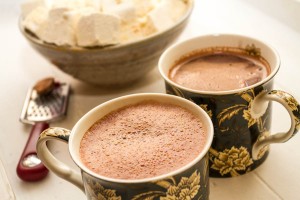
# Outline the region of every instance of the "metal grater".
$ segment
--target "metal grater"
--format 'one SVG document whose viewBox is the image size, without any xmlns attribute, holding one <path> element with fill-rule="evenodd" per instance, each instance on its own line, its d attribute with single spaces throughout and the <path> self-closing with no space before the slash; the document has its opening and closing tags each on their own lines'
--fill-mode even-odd
<svg viewBox="0 0 300 200">
<path fill-rule="evenodd" d="M 69 94 L 69 85 L 65 83 L 60 83 L 55 85 L 54 89 L 50 92 L 44 95 L 38 95 L 36 91 L 32 88 L 28 91 L 24 105 L 22 111 L 20 118 L 22 122 L 30 124 L 34 124 L 37 122 L 50 122 L 58 120 L 66 114 L 68 98 Z"/>
<path fill-rule="evenodd" d="M 27 142 L 17 166 L 17 173 L 20 179 L 27 181 L 37 181 L 42 179 L 48 174 L 48 170 L 37 156 L 36 149 L 36 143 L 41 132 L 49 127 L 49 123 L 59 119 L 65 116 L 67 110 L 67 106 L 69 94 L 69 85 L 65 83 L 54 82 L 54 78 L 50 78 L 39 81 L 35 86 L 40 85 L 40 83 L 46 80 L 53 80 L 52 84 L 48 91 L 42 94 L 38 93 L 38 89 L 34 87 L 29 89 L 25 101 L 20 117 L 20 121 L 26 123 L 33 125 Z"/>
</svg>

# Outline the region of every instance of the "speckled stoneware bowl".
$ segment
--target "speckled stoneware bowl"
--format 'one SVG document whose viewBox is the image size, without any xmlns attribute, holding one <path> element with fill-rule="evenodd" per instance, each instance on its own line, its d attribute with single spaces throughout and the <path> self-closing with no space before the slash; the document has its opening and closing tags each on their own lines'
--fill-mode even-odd
<svg viewBox="0 0 300 200">
<path fill-rule="evenodd" d="M 175 25 L 164 31 L 157 33 L 149 37 L 129 43 L 101 48 L 85 48 L 63 47 L 45 43 L 27 32 L 22 26 L 21 19 L 20 22 L 20 29 L 22 33 L 29 42 L 33 48 L 61 70 L 66 73 L 81 81 L 97 85 L 107 86 L 108 85 L 124 85 L 134 81 L 142 77 L 157 65 L 159 57 L 165 48 L 169 45 L 179 36 L 186 26 L 194 6 L 194 0 L 189 0 L 187 12 Z"/>
</svg>

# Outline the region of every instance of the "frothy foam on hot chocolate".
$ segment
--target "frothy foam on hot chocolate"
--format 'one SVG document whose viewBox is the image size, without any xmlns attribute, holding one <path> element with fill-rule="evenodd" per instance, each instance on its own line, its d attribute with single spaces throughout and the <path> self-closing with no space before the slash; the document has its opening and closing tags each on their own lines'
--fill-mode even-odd
<svg viewBox="0 0 300 200">
<path fill-rule="evenodd" d="M 170 104 L 165 104 L 152 101 L 142 103 L 122 108 L 107 115 L 92 126 L 86 133 L 81 142 L 80 152 L 83 163 L 94 172 L 104 176 L 121 179 L 138 179 L 154 177 L 165 174 L 180 168 L 195 159 L 204 147 L 206 136 L 205 130 L 201 121 L 195 115 L 183 108 Z"/>
</svg>

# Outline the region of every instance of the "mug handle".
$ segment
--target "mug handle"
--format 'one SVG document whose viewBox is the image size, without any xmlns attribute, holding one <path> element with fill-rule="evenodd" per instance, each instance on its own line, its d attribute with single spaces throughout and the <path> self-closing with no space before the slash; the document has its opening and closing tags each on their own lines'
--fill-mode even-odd
<svg viewBox="0 0 300 200">
<path fill-rule="evenodd" d="M 264 136 L 260 135 L 258 140 L 254 143 L 252 150 L 252 156 L 254 160 L 257 160 L 259 157 L 260 150 L 266 146 L 272 143 L 282 143 L 287 141 L 291 138 L 297 133 L 300 128 L 300 109 L 299 104 L 293 96 L 286 92 L 278 90 L 273 90 L 269 92 L 264 91 L 259 94 L 255 99 L 252 105 L 251 112 L 254 114 L 262 116 L 266 110 L 268 106 L 269 101 L 275 101 L 281 104 L 285 107 L 288 112 L 291 119 L 291 127 L 287 132 L 272 134 L 268 136 Z"/>
<path fill-rule="evenodd" d="M 68 143 L 70 134 L 71 132 L 68 130 L 63 128 L 53 127 L 52 127 L 45 130 L 41 133 L 36 146 L 37 150 L 37 154 L 39 158 L 47 168 L 53 172 L 58 176 L 70 182 L 75 185 L 79 188 L 84 192 L 85 192 L 83 184 L 81 175 L 77 172 L 73 170 L 65 164 L 57 159 L 50 151 L 46 143 L 51 140 L 61 141 L 67 143 Z"/>
</svg>

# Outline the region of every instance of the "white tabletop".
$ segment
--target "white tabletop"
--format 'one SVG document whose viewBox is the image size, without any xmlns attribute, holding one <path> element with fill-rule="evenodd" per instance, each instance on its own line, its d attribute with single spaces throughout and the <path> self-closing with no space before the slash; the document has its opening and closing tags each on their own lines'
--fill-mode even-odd
<svg viewBox="0 0 300 200">
<path fill-rule="evenodd" d="M 64 80 L 71 84 L 72 89 L 67 116 L 64 120 L 51 124 L 51 126 L 60 126 L 70 129 L 81 116 L 96 105 L 113 98 L 128 94 L 144 92 L 155 92 L 164 93 L 164 83 L 156 68 L 139 82 L 127 88 L 112 91 L 86 85 L 61 72 L 32 49 L 19 32 L 17 24 L 18 8 L 20 0 L 0 1 L 0 59 L 1 63 L 0 84 L 0 157 L 6 170 L 7 176 L 17 199 L 24 200 L 34 200 L 43 199 L 47 200 L 58 199 L 64 200 L 69 199 L 80 200 L 85 198 L 83 193 L 74 186 L 51 173 L 42 181 L 33 183 L 23 182 L 17 176 L 15 171 L 17 163 L 28 137 L 31 126 L 20 123 L 18 119 L 20 115 L 27 89 L 38 80 L 48 76 L 53 76 L 59 80 Z M 291 93 L 300 101 L 300 88 L 298 84 L 300 72 L 300 2 L 291 0 L 267 0 L 263 2 L 256 0 L 196 0 L 196 6 L 189 24 L 179 41 L 194 36 L 215 33 L 230 33 L 243 34 L 260 39 L 274 46 L 280 54 L 282 63 L 281 68 L 275 79 L 275 89 L 281 89 Z M 278 199 L 291 200 L 300 199 L 298 192 L 300 181 L 300 153 L 299 149 L 300 143 L 299 135 L 296 135 L 293 139 L 283 144 L 272 145 L 270 154 L 265 163 L 253 172 L 236 178 L 218 179 L 214 178 L 210 180 L 211 191 L 210 196 L 212 200 L 260 200 L 274 200 Z M 284 131 L 288 129 L 290 123 L 287 117 L 287 113 L 275 103 L 274 109 L 272 130 L 277 131 Z M 67 146 L 63 144 L 51 144 L 54 153 L 75 168 L 67 152 Z"/>
</svg>

